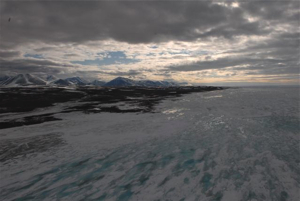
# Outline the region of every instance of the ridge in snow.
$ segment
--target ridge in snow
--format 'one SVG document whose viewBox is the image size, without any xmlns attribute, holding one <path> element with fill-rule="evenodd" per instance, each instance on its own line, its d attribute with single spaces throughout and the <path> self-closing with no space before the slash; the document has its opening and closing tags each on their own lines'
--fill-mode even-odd
<svg viewBox="0 0 300 201">
<path fill-rule="evenodd" d="M 20 74 L 15 76 L 0 76 L 0 86 L 13 87 L 24 86 L 39 85 L 62 86 L 82 86 L 91 85 L 96 86 L 119 87 L 133 86 L 148 87 L 163 87 L 176 86 L 180 86 L 180 84 L 173 82 L 163 81 L 141 80 L 134 80 L 127 78 L 122 77 L 118 77 L 106 83 L 105 81 L 96 80 L 89 82 L 79 77 L 72 77 L 64 79 L 60 79 L 52 75 L 48 75 L 43 78 L 45 79 L 29 74 Z"/>
<path fill-rule="evenodd" d="M 47 83 L 45 81 L 38 77 L 34 76 L 30 74 L 19 74 L 19 75 L 11 77 L 9 77 L 6 79 L 2 81 L 1 81 L 0 85 L 10 86 L 12 87 L 17 86 L 21 86 L 38 85 L 46 85 Z"/>
</svg>

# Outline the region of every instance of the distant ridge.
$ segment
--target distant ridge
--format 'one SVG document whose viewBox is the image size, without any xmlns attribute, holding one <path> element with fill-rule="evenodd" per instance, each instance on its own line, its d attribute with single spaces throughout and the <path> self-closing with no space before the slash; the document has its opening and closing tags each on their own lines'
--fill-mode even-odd
<svg viewBox="0 0 300 201">
<path fill-rule="evenodd" d="M 59 79 L 55 76 L 51 75 L 47 75 L 45 82 L 46 81 L 49 83 L 57 80 Z"/>
<path fill-rule="evenodd" d="M 136 86 L 136 82 L 130 79 L 121 77 L 118 77 L 106 83 L 104 86 L 111 86 L 115 87 L 128 86 Z"/>
<path fill-rule="evenodd" d="M 5 76 L 0 76 L 0 83 L 8 79 L 9 78 L 11 77 L 9 76 L 3 75 Z"/>
<path fill-rule="evenodd" d="M 75 86 L 95 86 L 102 87 L 100 86 L 109 87 L 125 87 L 129 86 L 152 87 L 161 87 L 180 86 L 179 83 L 164 81 L 140 80 L 134 80 L 127 78 L 122 77 L 118 77 L 106 83 L 105 81 L 96 80 L 89 82 L 79 77 L 72 77 L 64 79 L 60 79 L 52 75 L 48 75 L 43 78 L 45 79 L 29 74 L 20 74 L 15 76 L 0 76 L 0 86 L 8 87 L 31 86 L 56 86 L 60 87 Z"/>
<path fill-rule="evenodd" d="M 92 81 L 90 84 L 89 82 L 90 85 L 99 86 L 103 86 L 107 83 L 106 82 L 97 80 Z"/>
<path fill-rule="evenodd" d="M 180 85 L 174 82 L 160 81 L 143 80 L 141 81 L 136 81 L 126 78 L 120 77 L 118 77 L 114 79 L 105 84 L 104 86 L 115 87 L 131 86 L 135 86 L 152 87 L 163 87 L 174 86 L 178 86 Z"/>
<path fill-rule="evenodd" d="M 64 80 L 70 83 L 70 84 L 77 85 L 87 85 L 88 83 L 88 82 L 84 80 L 79 77 L 70 77 L 72 78 L 67 78 Z"/>
<path fill-rule="evenodd" d="M 70 82 L 67 81 L 63 79 L 59 79 L 51 83 L 51 85 L 63 86 L 67 86 L 71 85 Z"/>
<path fill-rule="evenodd" d="M 11 87 L 18 86 L 22 86 L 39 85 L 45 85 L 47 84 L 46 81 L 45 81 L 38 77 L 34 76 L 30 74 L 18 74 L 20 75 L 9 77 L 8 77 L 0 82 L 0 85 L 11 86 Z"/>
</svg>

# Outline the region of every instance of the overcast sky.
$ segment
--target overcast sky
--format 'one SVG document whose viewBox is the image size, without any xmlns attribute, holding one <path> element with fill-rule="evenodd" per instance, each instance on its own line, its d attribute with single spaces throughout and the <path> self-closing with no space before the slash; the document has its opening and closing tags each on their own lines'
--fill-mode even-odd
<svg viewBox="0 0 300 201">
<path fill-rule="evenodd" d="M 11 75 L 20 73 L 45 74 L 51 74 L 59 77 L 80 76 L 87 79 L 109 80 L 118 76 L 136 79 L 169 80 L 194 83 L 224 83 L 251 84 L 264 83 L 299 84 L 300 8 L 300 1 L 277 1 L 188 1 L 184 2 L 174 1 L 115 1 L 111 2 L 83 1 L 1 1 L 0 8 L 1 20 L 0 56 L 1 74 Z"/>
</svg>

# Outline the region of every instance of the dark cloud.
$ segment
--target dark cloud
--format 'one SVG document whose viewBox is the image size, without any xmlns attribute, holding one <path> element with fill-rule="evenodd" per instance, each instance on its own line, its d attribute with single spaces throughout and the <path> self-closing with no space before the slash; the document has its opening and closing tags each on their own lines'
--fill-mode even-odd
<svg viewBox="0 0 300 201">
<path fill-rule="evenodd" d="M 97 74 L 102 74 L 116 76 L 134 76 L 139 75 L 143 72 L 135 70 L 123 71 L 117 71 L 119 70 L 113 71 L 104 71 L 100 70 L 98 71 L 76 71 L 79 73 L 85 73 L 92 74 L 90 73 Z"/>
<path fill-rule="evenodd" d="M 213 37 L 211 36 L 218 37 L 231 38 L 235 36 L 244 35 L 262 35 L 267 34 L 271 31 L 270 30 L 262 28 L 260 22 L 255 22 L 251 23 L 247 22 L 245 22 L 238 24 L 234 24 L 231 26 L 229 26 L 226 24 L 213 28 L 210 30 L 199 35 L 199 36 L 204 37 Z"/>
<path fill-rule="evenodd" d="M 4 58 L 17 57 L 21 55 L 22 54 L 18 51 L 0 51 L 0 58 Z"/>
<path fill-rule="evenodd" d="M 258 42 L 253 42 L 246 45 L 248 46 L 238 48 L 235 50 L 228 51 L 225 53 L 232 53 L 251 52 L 261 52 L 259 51 L 268 52 L 273 52 L 279 56 L 282 56 L 282 52 L 283 53 L 290 55 L 289 56 L 293 55 L 297 55 L 299 54 L 300 42 L 300 31 L 291 33 L 287 32 L 279 34 L 275 34 L 270 38 L 260 43 Z"/>
<path fill-rule="evenodd" d="M 88 70 L 84 71 L 78 71 L 74 72 L 71 74 L 66 73 L 62 76 L 64 77 L 77 76 L 79 76 L 87 80 L 93 81 L 92 80 L 96 79 L 104 81 L 108 81 L 112 79 L 112 77 L 117 77 L 121 76 L 122 77 L 126 77 L 136 79 L 142 79 L 144 71 L 145 70 L 132 70 L 126 71 L 112 70 L 108 71 L 98 70 Z M 109 78 L 106 77 L 109 76 Z"/>
<path fill-rule="evenodd" d="M 135 76 L 141 74 L 141 72 L 134 70 L 130 70 L 125 72 L 120 71 L 110 72 L 106 72 L 102 71 L 102 74 L 106 74 L 116 76 Z"/>
<path fill-rule="evenodd" d="M 236 55 L 214 60 L 209 60 L 201 61 L 190 63 L 170 66 L 165 69 L 167 71 L 199 71 L 211 69 L 224 69 L 230 67 L 234 67 L 233 70 L 244 70 L 253 71 L 246 74 L 252 75 L 263 74 L 267 75 L 280 74 L 299 74 L 300 54 L 300 35 L 300 32 L 290 33 L 275 34 L 270 39 L 266 40 L 261 43 L 256 42 L 247 44 L 246 46 L 229 51 L 224 53 Z"/>
<path fill-rule="evenodd" d="M 29 47 L 25 44 L 32 44 L 36 55 L 42 52 L 53 52 L 65 45 L 70 46 L 78 44 L 93 44 L 93 41 L 98 41 L 110 39 L 134 44 L 141 43 L 155 43 L 171 41 L 200 41 L 212 43 L 216 37 L 220 42 L 224 41 L 237 42 L 244 36 L 248 42 L 244 45 L 229 51 L 222 49 L 223 43 L 219 48 L 229 56 L 213 60 L 215 52 L 209 52 L 205 61 L 170 66 L 161 71 L 147 72 L 153 75 L 171 77 L 175 73 L 188 71 L 192 72 L 210 69 L 221 69 L 246 70 L 249 75 L 262 75 L 299 74 L 299 51 L 300 41 L 299 30 L 300 22 L 299 1 L 265 1 L 256 0 L 254 1 L 239 1 L 239 7 L 232 7 L 232 1 L 188 1 L 184 2 L 174 1 L 147 1 L 143 2 L 133 1 L 122 2 L 118 1 L 37 1 L 2 1 L 0 5 L 0 33 L 1 37 L 0 46 L 0 57 L 1 73 L 6 72 L 41 72 L 57 74 L 62 72 L 73 64 L 63 64 L 42 58 L 38 59 L 20 59 L 20 47 Z M 114 76 L 142 76 L 143 71 L 132 70 L 126 71 L 113 70 L 109 71 L 95 71 L 100 74 Z M 66 52 L 60 56 L 64 58 L 78 56 L 76 52 Z M 252 40 L 249 36 L 265 36 L 264 40 Z M 178 56 L 172 59 L 183 60 L 188 57 Z M 85 62 L 90 61 L 87 65 L 93 65 L 89 57 Z M 160 57 L 161 61 L 170 57 Z M 153 49 L 158 47 L 153 45 Z"/>
<path fill-rule="evenodd" d="M 296 17 L 299 16 L 299 12 L 297 12 L 299 9 L 299 1 L 292 0 L 270 1 L 265 1 L 261 0 L 263 1 L 255 1 L 251 2 L 241 1 L 240 3 L 240 7 L 243 11 L 248 13 L 252 16 L 258 17 L 265 20 L 271 21 L 280 21 L 295 20 L 290 22 L 290 23 L 296 22 L 300 19 Z"/>
<path fill-rule="evenodd" d="M 37 52 L 45 52 L 54 50 L 58 47 L 40 47 L 42 48 L 39 48 L 33 49 Z"/>
<path fill-rule="evenodd" d="M 70 53 L 66 54 L 64 54 L 65 57 L 69 57 L 80 56 L 78 54 Z"/>
<path fill-rule="evenodd" d="M 1 60 L 1 65 L 4 66 L 61 66 L 61 64 L 51 61 L 47 60 L 37 59 L 18 59 L 16 60 L 11 61 L 7 60 Z"/>
<path fill-rule="evenodd" d="M 236 56 L 234 57 L 230 57 L 222 58 L 214 60 L 206 61 L 201 61 L 190 63 L 178 65 L 170 66 L 166 69 L 168 70 L 175 71 L 198 71 L 212 69 L 220 69 L 224 68 L 231 67 L 253 64 L 258 64 L 258 63 L 262 64 L 262 62 L 265 63 L 276 63 L 281 62 L 281 60 L 275 59 L 269 59 L 249 58 L 240 56 Z M 244 69 L 246 68 L 241 68 Z"/>
<path fill-rule="evenodd" d="M 285 12 L 286 9 L 293 8 L 293 3 L 260 3 L 259 6 L 254 3 L 242 3 L 240 7 L 235 8 L 217 4 L 210 1 L 165 2 L 114 2 L 78 1 L 72 2 L 68 1 L 42 2 L 35 1 L 31 2 L 3 2 L 1 5 L 1 28 L 2 46 L 7 47 L 21 44 L 25 42 L 32 42 L 39 41 L 51 43 L 71 42 L 80 43 L 88 41 L 110 39 L 132 43 L 144 43 L 174 40 L 191 41 L 201 38 L 213 36 L 230 38 L 241 35 L 257 35 L 266 34 L 270 32 L 263 22 L 264 19 L 277 19 L 286 20 L 293 15 Z M 262 20 L 255 22 L 250 22 L 245 15 L 246 13 L 261 17 Z M 256 11 L 263 9 L 265 11 Z"/>
<path fill-rule="evenodd" d="M 8 60 L 0 59 L 1 73 L 2 74 L 15 74 L 15 72 L 20 73 L 29 73 L 27 72 L 34 73 L 39 73 L 41 72 L 51 74 L 56 74 L 60 73 L 64 71 L 64 68 L 71 67 L 73 67 L 66 64 L 62 64 L 47 60 L 39 59 L 24 59 Z"/>
<path fill-rule="evenodd" d="M 189 72 L 190 71 L 199 71 L 213 69 L 225 69 L 231 66 L 232 70 L 255 71 L 257 72 L 247 73 L 250 74 L 290 74 L 299 73 L 299 65 L 296 61 L 292 60 L 293 61 L 277 58 L 256 58 L 250 55 L 246 56 L 239 56 L 222 58 L 214 60 L 208 61 L 200 61 L 192 63 L 170 66 L 161 71 Z"/>
</svg>

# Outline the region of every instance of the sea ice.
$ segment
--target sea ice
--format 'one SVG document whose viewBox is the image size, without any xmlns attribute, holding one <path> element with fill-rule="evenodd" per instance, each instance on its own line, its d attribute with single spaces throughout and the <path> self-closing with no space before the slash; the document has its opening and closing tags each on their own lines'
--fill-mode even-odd
<svg viewBox="0 0 300 201">
<path fill-rule="evenodd" d="M 171 200 L 226 200 L 230 201 L 251 200 L 288 200 L 295 201 L 299 199 L 300 170 L 299 165 L 300 158 L 299 143 L 299 88 L 236 88 L 217 91 L 191 94 L 165 100 L 157 106 L 154 113 L 97 113 L 85 114 L 81 112 L 61 113 L 54 116 L 63 120 L 34 125 L 2 129 L 0 139 L 1 147 L 12 144 L 13 150 L 1 149 L 1 171 L 0 194 L 2 200 L 26 199 L 35 200 Z M 2 157 L 10 153 L 12 158 Z M 183 114 L 177 118 L 170 118 L 179 114 Z M 41 142 L 48 146 L 43 147 Z"/>
</svg>

